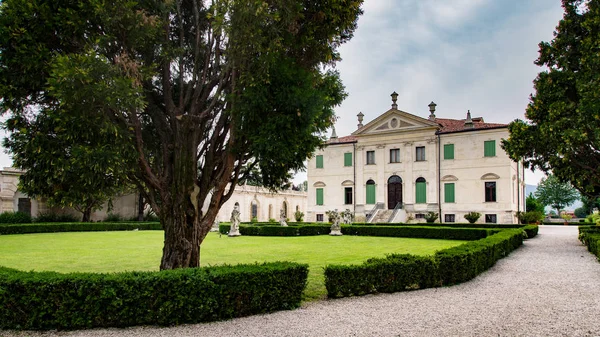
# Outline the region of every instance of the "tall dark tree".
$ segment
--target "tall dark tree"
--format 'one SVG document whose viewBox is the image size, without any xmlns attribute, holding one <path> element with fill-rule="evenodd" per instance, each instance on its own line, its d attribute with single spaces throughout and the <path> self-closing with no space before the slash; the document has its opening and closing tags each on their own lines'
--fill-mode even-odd
<svg viewBox="0 0 600 337">
<path fill-rule="evenodd" d="M 0 6 L 0 109 L 20 117 L 35 108 L 34 119 L 53 111 L 60 118 L 61 111 L 109 122 L 90 126 L 102 132 L 114 128 L 123 148 L 136 154 L 134 160 L 122 162 L 133 170 L 127 179 L 145 191 L 145 196 L 166 230 L 161 269 L 199 266 L 200 246 L 222 205 L 229 199 L 235 187 L 256 165 L 260 166 L 263 186 L 279 186 L 291 170 L 303 169 L 303 162 L 323 141 L 322 133 L 331 125 L 334 107 L 343 101 L 345 94 L 337 73 L 327 69 L 339 60 L 338 47 L 353 36 L 363 0 L 276 0 L 266 1 L 244 0 L 145 1 L 115 0 L 5 0 Z M 206 212 L 201 210 L 206 201 L 210 205 Z"/>
<path fill-rule="evenodd" d="M 533 193 L 530 193 L 526 198 L 526 212 L 540 212 L 541 214 L 545 214 L 545 209 L 544 205 L 537 200 Z"/>
<path fill-rule="evenodd" d="M 527 166 L 547 173 L 551 172 L 562 179 L 570 181 L 578 190 L 585 194 L 599 195 L 600 189 L 600 95 L 600 54 L 598 50 L 600 42 L 600 0 L 563 0 L 564 16 L 557 26 L 553 41 L 539 43 L 539 57 L 534 64 L 545 68 L 534 81 L 535 93 L 531 97 L 526 112 L 527 121 L 516 120 L 509 125 L 510 137 L 502 145 L 513 160 L 523 159 Z"/>
</svg>

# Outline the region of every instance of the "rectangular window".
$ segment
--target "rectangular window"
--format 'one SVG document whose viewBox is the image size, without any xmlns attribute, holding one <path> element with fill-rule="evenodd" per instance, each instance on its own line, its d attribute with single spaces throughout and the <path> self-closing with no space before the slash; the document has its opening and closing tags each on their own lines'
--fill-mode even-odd
<svg viewBox="0 0 600 337">
<path fill-rule="evenodd" d="M 323 188 L 317 188 L 316 191 L 316 204 L 318 205 L 322 205 L 324 204 L 323 195 Z"/>
<path fill-rule="evenodd" d="M 316 221 L 319 222 L 323 222 L 324 216 L 323 214 L 317 214 L 316 217 Z"/>
<path fill-rule="evenodd" d="M 367 183 L 366 188 L 366 204 L 375 204 L 376 202 L 376 186 L 374 183 L 372 184 Z"/>
<path fill-rule="evenodd" d="M 347 205 L 352 204 L 353 196 L 353 192 L 352 187 L 345 187 L 344 190 L 344 203 Z"/>
<path fill-rule="evenodd" d="M 420 147 L 416 147 L 416 161 L 425 161 L 425 147 L 423 146 L 418 146 Z"/>
<path fill-rule="evenodd" d="M 316 168 L 323 168 L 323 155 L 317 155 L 316 158 Z"/>
<path fill-rule="evenodd" d="M 426 203 L 426 182 L 416 182 L 416 190 L 415 203 L 419 203 L 418 204 L 422 203 Z"/>
<path fill-rule="evenodd" d="M 444 186 L 444 194 L 445 198 L 444 199 L 446 203 L 454 203 L 455 201 L 455 184 L 453 183 L 445 183 Z"/>
<path fill-rule="evenodd" d="M 495 139 L 490 141 L 485 141 L 484 144 L 484 156 L 487 157 L 495 157 L 496 155 Z"/>
<path fill-rule="evenodd" d="M 416 215 L 415 213 L 415 219 L 423 219 L 425 218 L 425 214 L 421 213 L 417 213 Z"/>
<path fill-rule="evenodd" d="M 375 151 L 367 151 L 366 154 L 367 156 L 366 161 L 367 165 L 371 165 L 375 164 Z"/>
<path fill-rule="evenodd" d="M 352 165 L 352 153 L 344 153 L 344 166 L 349 167 L 353 166 Z"/>
<path fill-rule="evenodd" d="M 445 214 L 444 217 L 444 222 L 449 223 L 454 223 L 455 221 L 455 214 Z"/>
<path fill-rule="evenodd" d="M 444 158 L 445 160 L 454 159 L 454 144 L 445 144 L 444 147 Z"/>
<path fill-rule="evenodd" d="M 497 223 L 497 218 L 496 214 L 485 214 L 485 222 L 488 223 Z"/>
<path fill-rule="evenodd" d="M 488 202 L 496 202 L 496 182 L 485 182 L 485 201 Z"/>
<path fill-rule="evenodd" d="M 390 149 L 390 163 L 399 163 L 400 161 L 400 149 Z"/>
</svg>

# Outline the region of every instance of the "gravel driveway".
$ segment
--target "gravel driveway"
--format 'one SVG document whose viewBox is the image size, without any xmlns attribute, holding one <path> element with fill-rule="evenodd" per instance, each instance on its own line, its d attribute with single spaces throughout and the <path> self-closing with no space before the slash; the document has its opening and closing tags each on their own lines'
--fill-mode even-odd
<svg viewBox="0 0 600 337">
<path fill-rule="evenodd" d="M 456 286 L 390 294 L 372 295 L 311 303 L 299 309 L 205 324 L 179 326 L 171 328 L 139 327 L 124 329 L 99 329 L 83 331 L 35 333 L 30 332 L 12 333 L 0 330 L 0 336 L 209 336 L 600 336 L 600 264 L 577 240 L 577 227 L 541 226 L 539 235 L 514 252 L 508 257 L 499 261 L 493 268 L 469 282 Z"/>
</svg>

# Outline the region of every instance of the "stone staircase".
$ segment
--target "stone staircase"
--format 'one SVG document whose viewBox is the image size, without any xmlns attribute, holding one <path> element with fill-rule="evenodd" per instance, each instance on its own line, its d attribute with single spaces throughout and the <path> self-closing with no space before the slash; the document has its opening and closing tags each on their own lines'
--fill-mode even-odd
<svg viewBox="0 0 600 337">
<path fill-rule="evenodd" d="M 378 210 L 373 219 L 371 222 L 372 223 L 387 223 L 391 215 L 393 214 L 394 210 L 387 210 L 382 209 Z"/>
</svg>

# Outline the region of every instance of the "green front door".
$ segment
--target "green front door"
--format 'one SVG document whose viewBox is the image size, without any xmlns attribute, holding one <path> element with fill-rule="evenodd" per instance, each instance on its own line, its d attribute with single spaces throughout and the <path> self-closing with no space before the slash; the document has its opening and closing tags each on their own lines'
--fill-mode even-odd
<svg viewBox="0 0 600 337">
<path fill-rule="evenodd" d="M 367 184 L 366 187 L 366 204 L 375 204 L 376 202 L 376 196 L 375 198 L 376 192 L 376 185 L 374 184 Z"/>
</svg>

